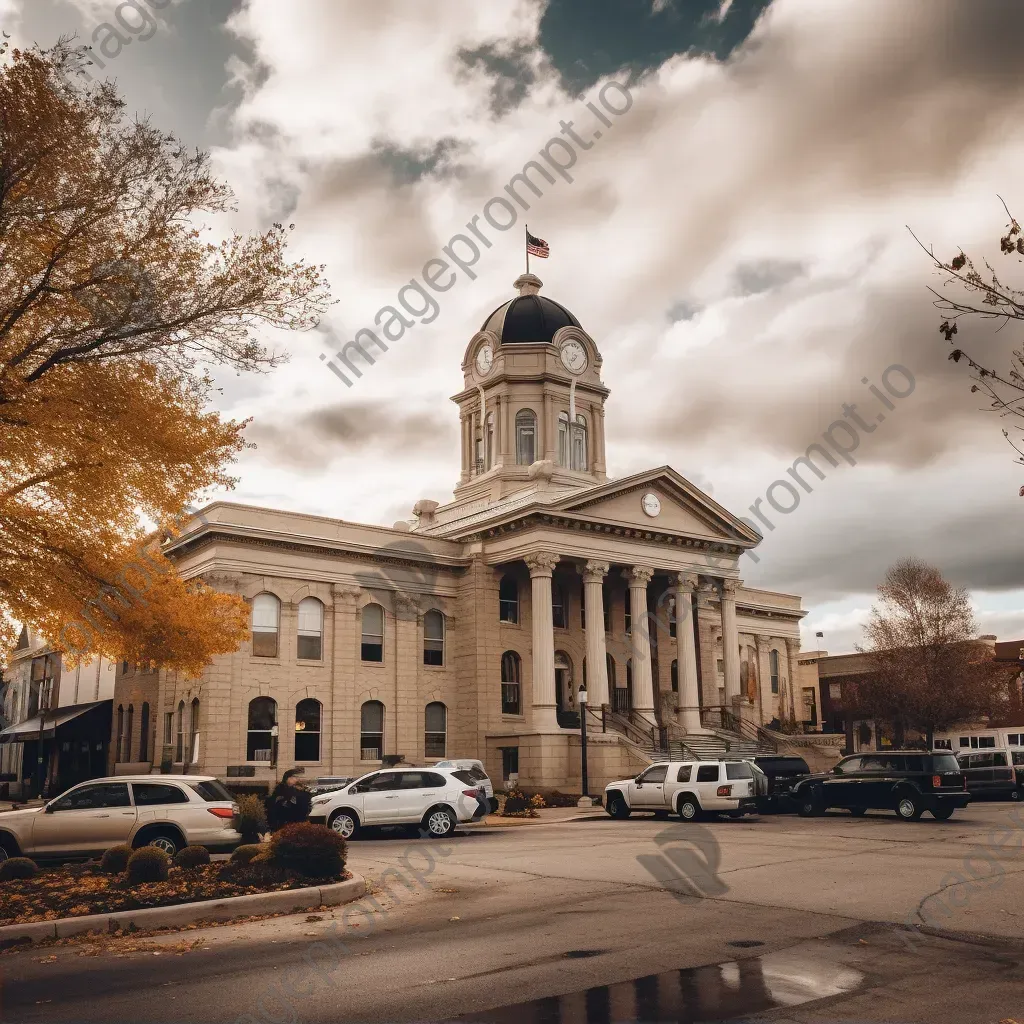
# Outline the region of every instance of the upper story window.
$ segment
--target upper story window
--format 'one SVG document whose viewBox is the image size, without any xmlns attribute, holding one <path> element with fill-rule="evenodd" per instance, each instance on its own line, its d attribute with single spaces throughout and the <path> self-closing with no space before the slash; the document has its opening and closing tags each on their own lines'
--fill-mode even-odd
<svg viewBox="0 0 1024 1024">
<path fill-rule="evenodd" d="M 375 604 L 369 604 L 362 609 L 361 660 L 371 662 L 382 662 L 384 645 L 384 610 L 382 606 Z"/>
<path fill-rule="evenodd" d="M 518 582 L 512 574 L 507 574 L 502 577 L 499 586 L 499 621 L 516 624 L 519 622 L 519 601 Z"/>
<path fill-rule="evenodd" d="M 779 651 L 772 649 L 769 655 L 770 673 L 771 691 L 774 695 L 779 693 L 779 682 L 780 678 L 779 663 Z"/>
<path fill-rule="evenodd" d="M 298 614 L 297 657 L 301 659 L 312 660 L 322 660 L 323 605 L 317 598 L 308 597 L 299 602 Z"/>
<path fill-rule="evenodd" d="M 582 414 L 577 414 L 574 424 L 570 424 L 568 412 L 564 412 L 559 415 L 558 426 L 558 465 L 582 472 L 587 471 L 588 435 L 586 419 Z"/>
<path fill-rule="evenodd" d="M 261 696 L 252 699 L 249 703 L 247 721 L 247 761 L 263 761 L 270 762 L 272 758 L 272 743 L 273 729 L 277 721 L 277 704 L 271 697 Z"/>
<path fill-rule="evenodd" d="M 495 463 L 495 415 L 491 411 L 487 416 L 482 428 L 475 442 L 476 448 L 475 467 L 478 472 L 482 472 L 492 469 Z"/>
<path fill-rule="evenodd" d="M 537 420 L 536 415 L 531 409 L 522 409 L 516 415 L 515 423 L 516 429 L 516 460 L 518 465 L 530 465 L 537 460 Z"/>
<path fill-rule="evenodd" d="M 445 621 L 443 613 L 436 609 L 431 609 L 424 614 L 424 642 L 423 661 L 424 665 L 444 666 Z"/>
<path fill-rule="evenodd" d="M 318 762 L 321 757 L 320 747 L 322 704 L 314 698 L 305 698 L 297 703 L 295 713 L 294 757 L 296 761 Z"/>
<path fill-rule="evenodd" d="M 559 584 L 552 580 L 552 614 L 553 626 L 557 628 L 567 628 L 568 612 L 566 594 L 564 588 Z"/>
<path fill-rule="evenodd" d="M 677 638 L 677 625 L 676 602 L 675 597 L 670 597 L 668 602 L 669 610 L 669 635 L 673 638 Z"/>
<path fill-rule="evenodd" d="M 278 653 L 280 602 L 274 594 L 262 593 L 253 598 L 252 613 L 252 655 L 260 657 L 276 657 Z"/>
</svg>

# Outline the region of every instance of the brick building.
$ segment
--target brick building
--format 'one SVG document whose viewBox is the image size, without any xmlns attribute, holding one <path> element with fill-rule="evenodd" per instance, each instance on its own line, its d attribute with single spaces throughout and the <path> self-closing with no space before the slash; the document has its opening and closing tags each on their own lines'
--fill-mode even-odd
<svg viewBox="0 0 1024 1024">
<path fill-rule="evenodd" d="M 119 672 L 114 708 L 134 706 L 134 725 L 112 744 L 127 763 L 139 760 L 138 708 L 146 702 L 153 736 L 145 751 L 155 764 L 271 783 L 295 763 L 312 775 L 363 773 L 392 753 L 420 762 L 447 756 L 481 757 L 495 780 L 516 774 L 525 785 L 579 790 L 579 687 L 585 681 L 592 710 L 590 774 L 595 783 L 633 770 L 645 748 L 730 723 L 765 723 L 795 715 L 800 598 L 743 587 L 738 558 L 760 540 L 755 531 L 667 466 L 611 481 L 606 475 L 602 359 L 595 343 L 568 309 L 539 294 L 541 281 L 526 274 L 515 283 L 520 294 L 497 309 L 471 338 L 463 360 L 464 388 L 453 398 L 461 417 L 461 474 L 451 502 L 417 501 L 410 519 L 388 528 L 218 501 L 202 510 L 167 550 L 183 574 L 244 597 L 252 609 L 252 637 L 234 654 L 216 658 L 198 680 L 163 670 L 144 680 Z"/>
</svg>

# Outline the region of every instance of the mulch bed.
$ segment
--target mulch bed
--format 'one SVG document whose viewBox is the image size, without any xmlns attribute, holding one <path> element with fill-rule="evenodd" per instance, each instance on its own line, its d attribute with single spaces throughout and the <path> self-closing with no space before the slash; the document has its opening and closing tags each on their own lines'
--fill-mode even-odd
<svg viewBox="0 0 1024 1024">
<path fill-rule="evenodd" d="M 131 885 L 122 876 L 102 874 L 97 867 L 67 867 L 39 872 L 33 879 L 0 883 L 0 926 L 174 905 L 321 885 L 343 880 L 348 874 L 336 879 L 312 879 L 279 870 L 259 870 L 218 863 L 187 871 L 172 867 L 168 881 Z"/>
</svg>

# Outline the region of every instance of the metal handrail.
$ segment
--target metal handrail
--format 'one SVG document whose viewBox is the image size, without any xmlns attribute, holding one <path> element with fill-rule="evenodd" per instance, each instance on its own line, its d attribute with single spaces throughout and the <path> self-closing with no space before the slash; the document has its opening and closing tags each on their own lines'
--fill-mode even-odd
<svg viewBox="0 0 1024 1024">
<path fill-rule="evenodd" d="M 734 712 L 733 708 L 724 705 L 711 705 L 701 708 L 701 723 L 706 728 L 716 728 L 735 733 L 743 737 L 768 746 L 777 752 L 779 744 L 764 727 L 745 720 Z"/>
</svg>

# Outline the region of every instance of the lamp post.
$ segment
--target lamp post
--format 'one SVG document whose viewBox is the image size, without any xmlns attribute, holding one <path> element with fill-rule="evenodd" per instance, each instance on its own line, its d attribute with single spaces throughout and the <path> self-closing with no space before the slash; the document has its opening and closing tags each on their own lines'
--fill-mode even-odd
<svg viewBox="0 0 1024 1024">
<path fill-rule="evenodd" d="M 582 787 L 582 795 L 578 806 L 593 806 L 592 801 L 589 795 L 587 754 L 587 723 L 586 719 L 587 703 L 587 693 L 585 685 L 581 685 L 578 694 L 578 705 L 580 710 L 581 730 Z"/>
</svg>

